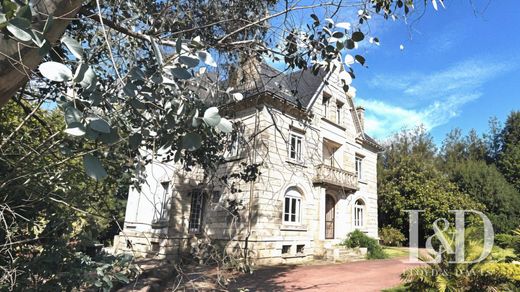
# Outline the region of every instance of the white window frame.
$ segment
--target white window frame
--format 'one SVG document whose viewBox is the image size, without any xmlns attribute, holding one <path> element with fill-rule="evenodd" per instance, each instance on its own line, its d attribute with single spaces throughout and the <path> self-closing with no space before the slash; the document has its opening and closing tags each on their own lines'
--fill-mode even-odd
<svg viewBox="0 0 520 292">
<path fill-rule="evenodd" d="M 363 157 L 356 155 L 355 160 L 355 167 L 356 175 L 358 179 L 358 181 L 362 181 L 363 179 Z"/>
<path fill-rule="evenodd" d="M 361 228 L 365 226 L 365 219 L 366 213 L 365 215 L 366 210 L 365 206 L 366 206 L 365 202 L 361 199 L 357 199 L 354 204 L 353 213 L 353 215 L 354 227 Z"/>
<path fill-rule="evenodd" d="M 205 206 L 205 195 L 203 191 L 199 190 L 194 190 L 196 191 L 191 192 L 191 200 L 189 217 L 188 228 L 190 233 L 200 233 L 202 229 L 203 221 Z"/>
<path fill-rule="evenodd" d="M 289 135 L 288 148 L 288 158 L 293 161 L 300 163 L 304 163 L 304 155 L 303 157 L 304 149 L 304 135 L 291 131 Z M 294 141 L 294 148 L 296 149 L 293 149 L 293 139 Z"/>
<path fill-rule="evenodd" d="M 282 218 L 284 224 L 298 225 L 302 224 L 302 196 L 300 192 L 294 189 L 288 189 L 284 196 Z"/>
</svg>

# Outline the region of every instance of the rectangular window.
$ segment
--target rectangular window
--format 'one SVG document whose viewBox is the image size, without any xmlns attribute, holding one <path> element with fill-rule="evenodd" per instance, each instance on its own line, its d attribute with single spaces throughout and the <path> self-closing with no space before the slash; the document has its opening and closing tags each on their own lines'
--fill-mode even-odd
<svg viewBox="0 0 520 292">
<path fill-rule="evenodd" d="M 329 104 L 331 97 L 331 96 L 324 93 L 323 96 L 322 100 L 322 104 L 324 109 L 324 114 L 322 115 L 326 118 L 328 118 Z"/>
<path fill-rule="evenodd" d="M 189 222 L 189 232 L 197 233 L 201 231 L 202 222 L 203 218 L 204 206 L 204 193 L 201 191 L 195 191 L 191 193 L 191 204 Z"/>
<path fill-rule="evenodd" d="M 282 254 L 289 254 L 291 246 L 292 245 L 282 245 Z"/>
<path fill-rule="evenodd" d="M 285 197 L 284 208 L 284 222 L 287 223 L 300 223 L 301 213 L 300 215 L 301 207 L 301 198 L 289 197 Z"/>
<path fill-rule="evenodd" d="M 234 158 L 239 156 L 240 152 L 240 133 L 237 131 L 231 135 L 228 146 L 227 147 L 225 155 L 226 158 Z"/>
<path fill-rule="evenodd" d="M 296 161 L 301 162 L 303 162 L 302 147 L 303 149 L 303 136 L 295 133 L 290 133 L 289 144 L 289 158 Z"/>
<path fill-rule="evenodd" d="M 358 180 L 362 180 L 363 179 L 362 170 L 362 162 L 363 158 L 356 156 L 355 161 L 355 169 Z"/>
<path fill-rule="evenodd" d="M 161 182 L 161 185 L 162 189 L 160 194 L 154 204 L 154 208 L 153 223 L 164 222 L 168 220 L 168 214 L 169 210 L 168 206 L 169 200 L 168 196 L 169 194 L 170 183 L 166 181 L 165 182 Z"/>
<path fill-rule="evenodd" d="M 341 124 L 342 120 L 342 113 L 343 103 L 338 102 L 337 104 L 336 111 L 336 122 L 337 124 Z"/>
<path fill-rule="evenodd" d="M 364 209 L 363 208 L 359 206 L 355 206 L 354 211 L 354 226 L 357 227 L 363 227 L 364 223 L 363 220 L 364 216 L 363 211 L 364 213 Z"/>
</svg>

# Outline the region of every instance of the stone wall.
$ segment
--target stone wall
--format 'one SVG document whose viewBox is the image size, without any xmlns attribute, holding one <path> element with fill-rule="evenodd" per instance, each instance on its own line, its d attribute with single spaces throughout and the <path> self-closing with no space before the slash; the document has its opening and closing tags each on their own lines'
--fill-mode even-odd
<svg viewBox="0 0 520 292">
<path fill-rule="evenodd" d="M 316 94 L 307 120 L 299 110 L 289 110 L 279 103 L 262 103 L 240 109 L 238 104 L 231 117 L 243 125 L 242 146 L 240 154 L 219 167 L 216 178 L 237 170 L 241 162 L 252 163 L 261 163 L 261 176 L 253 183 L 242 183 L 235 186 L 239 191 L 232 193 L 227 185 L 215 181 L 202 187 L 207 192 L 203 228 L 199 234 L 191 234 L 188 229 L 191 200 L 190 192 L 199 187 L 203 177 L 200 170 L 189 173 L 180 170 L 176 165 L 155 163 L 145 168 L 149 176 L 148 183 L 141 192 L 131 189 L 126 214 L 124 229 L 115 241 L 116 248 L 128 251 L 132 249 L 140 254 L 175 257 L 189 250 L 191 245 L 201 238 L 209 237 L 230 251 L 243 250 L 247 244 L 250 254 L 259 263 L 270 264 L 301 261 L 325 254 L 325 250 L 344 239 L 347 234 L 355 229 L 353 209 L 355 200 L 361 199 L 366 203 L 365 225 L 360 229 L 373 237 L 377 237 L 377 195 L 376 150 L 366 145 L 359 133 L 360 125 L 352 98 L 346 96 L 338 84 L 337 77 L 332 76 L 329 85 L 325 85 L 323 91 Z M 324 140 L 338 147 L 333 156 L 334 166 L 355 173 L 355 156 L 363 157 L 363 179 L 359 181 L 357 190 L 313 184 L 313 179 L 316 175 L 316 166 L 323 163 Z M 288 224 L 283 222 L 284 194 L 290 189 L 296 189 L 302 196 L 301 224 Z M 154 215 L 161 200 L 161 182 L 170 181 L 171 190 L 167 199 L 168 216 L 165 226 L 153 224 Z M 325 194 L 335 197 L 335 239 L 325 240 Z M 303 161 L 293 161 L 288 154 L 288 144 L 291 131 L 303 136 Z M 241 208 L 230 210 L 230 202 L 240 203 Z M 326 116 L 323 100 L 324 94 L 329 100 Z M 336 114 L 338 104 L 342 104 L 339 124 Z"/>
</svg>

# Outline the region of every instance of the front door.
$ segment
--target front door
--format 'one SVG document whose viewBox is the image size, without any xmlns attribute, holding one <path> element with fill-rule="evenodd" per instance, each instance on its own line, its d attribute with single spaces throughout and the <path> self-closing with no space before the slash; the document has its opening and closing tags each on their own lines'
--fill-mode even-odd
<svg viewBox="0 0 520 292">
<path fill-rule="evenodd" d="M 326 200 L 325 227 L 325 239 L 334 239 L 334 232 L 335 210 L 335 202 L 334 198 L 330 195 L 326 194 Z"/>
</svg>

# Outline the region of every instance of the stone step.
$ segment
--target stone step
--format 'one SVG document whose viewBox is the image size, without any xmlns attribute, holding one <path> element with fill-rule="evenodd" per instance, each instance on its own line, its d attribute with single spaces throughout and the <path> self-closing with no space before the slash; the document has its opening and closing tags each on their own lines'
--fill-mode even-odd
<svg viewBox="0 0 520 292">
<path fill-rule="evenodd" d="M 347 248 L 343 246 L 334 246 L 336 247 L 327 248 L 325 251 L 325 258 L 335 262 L 352 261 L 365 259 L 366 253 L 366 248 Z"/>
</svg>

